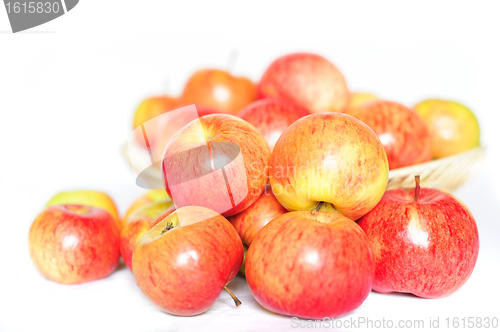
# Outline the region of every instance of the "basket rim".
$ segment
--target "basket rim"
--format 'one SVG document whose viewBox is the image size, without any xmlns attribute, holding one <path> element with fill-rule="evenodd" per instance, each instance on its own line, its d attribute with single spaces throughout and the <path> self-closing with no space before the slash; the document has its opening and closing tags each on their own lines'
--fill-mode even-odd
<svg viewBox="0 0 500 332">
<path fill-rule="evenodd" d="M 408 166 L 395 169 L 389 170 L 389 179 L 395 177 L 407 175 L 408 173 L 415 172 L 432 167 L 436 167 L 441 164 L 450 163 L 461 159 L 466 156 L 473 155 L 480 155 L 484 154 L 486 149 L 482 144 L 478 146 L 458 154 L 453 155 L 446 157 L 432 160 L 424 163 L 416 164 Z"/>
</svg>

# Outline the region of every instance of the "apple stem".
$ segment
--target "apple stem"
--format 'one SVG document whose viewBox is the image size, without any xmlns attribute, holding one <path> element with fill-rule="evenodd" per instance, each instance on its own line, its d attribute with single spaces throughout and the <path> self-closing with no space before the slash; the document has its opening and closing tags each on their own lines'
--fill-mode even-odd
<svg viewBox="0 0 500 332">
<path fill-rule="evenodd" d="M 414 201 L 417 202 L 419 197 L 420 191 L 420 175 L 416 175 L 415 178 L 415 190 Z"/>
<path fill-rule="evenodd" d="M 324 204 L 324 201 L 320 201 L 318 205 L 317 205 L 315 209 L 311 210 L 311 212 L 313 215 L 317 215 Z"/>
<path fill-rule="evenodd" d="M 168 223 L 167 223 L 166 227 L 163 229 L 160 235 L 161 235 L 173 228 L 173 224 L 170 222 Z"/>
<path fill-rule="evenodd" d="M 224 288 L 224 289 L 232 298 L 234 300 L 236 307 L 239 307 L 242 303 L 227 287 L 226 285 Z"/>
</svg>

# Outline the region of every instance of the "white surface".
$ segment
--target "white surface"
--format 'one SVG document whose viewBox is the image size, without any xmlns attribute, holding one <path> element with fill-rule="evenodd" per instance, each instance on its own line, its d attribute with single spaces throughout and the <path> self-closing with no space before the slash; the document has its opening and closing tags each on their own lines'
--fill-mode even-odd
<svg viewBox="0 0 500 332">
<path fill-rule="evenodd" d="M 123 267 L 104 280 L 76 286 L 62 286 L 43 279 L 32 265 L 27 248 L 27 236 L 30 224 L 52 195 L 65 189 L 92 188 L 106 190 L 116 200 L 122 213 L 143 190 L 136 187 L 119 149 L 131 130 L 131 119 L 135 106 L 145 96 L 162 92 L 179 93 L 185 80 L 194 69 L 208 66 L 224 68 L 232 51 L 239 52 L 232 72 L 257 80 L 272 58 L 287 52 L 307 50 L 319 52 L 332 60 L 344 73 L 352 90 L 365 90 L 410 105 L 423 98 L 436 96 L 463 101 L 476 112 L 482 128 L 482 142 L 488 149 L 487 163 L 479 176 L 455 192 L 472 210 L 479 227 L 481 247 L 476 269 L 463 288 L 445 299 L 427 300 L 401 295 L 383 295 L 372 293 L 361 307 L 343 319 L 362 317 L 395 321 L 423 319 L 428 329 L 430 317 L 440 317 L 440 327 L 445 327 L 445 317 L 500 316 L 498 277 L 500 273 L 500 222 L 497 211 L 500 201 L 498 102 L 500 67 L 498 3 L 493 1 L 476 3 L 448 2 L 356 2 L 352 3 L 326 2 L 252 2 L 242 6 L 231 2 L 189 3 L 157 1 L 84 1 L 65 16 L 23 33 L 12 35 L 4 9 L 0 9 L 0 179 L 0 331 L 172 331 L 196 329 L 203 330 L 283 330 L 291 328 L 291 319 L 266 312 L 254 302 L 243 279 L 237 278 L 230 286 L 244 304 L 237 309 L 225 293 L 210 311 L 195 318 L 180 318 L 164 314 L 149 304 L 136 287 L 131 273 Z"/>
</svg>

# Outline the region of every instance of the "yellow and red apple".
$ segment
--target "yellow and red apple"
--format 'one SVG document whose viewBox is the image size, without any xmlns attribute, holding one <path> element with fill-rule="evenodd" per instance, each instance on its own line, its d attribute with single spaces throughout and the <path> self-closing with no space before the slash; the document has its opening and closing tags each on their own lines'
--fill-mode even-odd
<svg viewBox="0 0 500 332">
<path fill-rule="evenodd" d="M 216 211 L 226 216 L 234 215 L 244 210 L 256 201 L 264 189 L 268 179 L 268 163 L 270 155 L 269 147 L 260 133 L 249 123 L 235 116 L 227 114 L 212 114 L 193 121 L 181 129 L 170 141 L 166 148 L 162 166 L 163 180 L 168 193 L 174 202 L 177 208 L 185 206 L 203 206 Z"/>
<path fill-rule="evenodd" d="M 243 260 L 243 246 L 238 234 L 226 218 L 212 210 L 202 207 L 191 206 L 181 208 L 170 214 L 145 234 L 137 244 L 132 260 L 132 270 L 137 284 L 146 296 L 160 309 L 171 314 L 183 316 L 191 316 L 200 314 L 208 310 L 215 302 L 226 285 L 236 276 Z"/>
<path fill-rule="evenodd" d="M 105 277 L 114 271 L 118 263 L 120 255 L 119 248 L 119 232 L 114 219 L 107 211 L 95 207 L 71 204 L 53 205 L 48 207 L 37 216 L 30 229 L 28 242 L 30 255 L 36 267 L 43 276 L 53 281 L 64 284 L 76 284 L 100 279 Z"/>
<path fill-rule="evenodd" d="M 385 191 L 388 181 L 388 162 L 383 146 L 375 133 L 366 125 L 353 117 L 340 113 L 330 112 L 309 115 L 292 124 L 283 132 L 274 149 L 270 161 L 270 182 L 273 192 L 280 203 L 288 210 L 306 210 L 317 209 L 335 211 L 353 220 L 358 219 L 376 206 Z"/>
<path fill-rule="evenodd" d="M 297 105 L 306 109 L 313 113 L 326 112 L 339 112 L 344 110 L 348 103 L 350 96 L 344 76 L 338 68 L 328 60 L 320 55 L 308 53 L 295 53 L 283 56 L 275 60 L 265 71 L 258 85 L 258 94 L 259 98 L 279 98 L 291 101 Z"/>
<path fill-rule="evenodd" d="M 454 101 L 435 99 L 429 99 L 419 103 L 414 107 L 416 111 L 424 120 L 430 132 L 433 158 L 441 158 L 467 151 L 479 145 L 480 131 L 479 124 L 474 114 L 470 109 L 463 105 Z"/>
<path fill-rule="evenodd" d="M 187 81 L 179 101 L 186 105 L 193 104 L 210 108 L 222 112 L 235 114 L 248 104 L 256 100 L 256 88 L 253 82 L 244 77 L 236 77 L 225 71 L 216 69 L 202 69 L 194 73 Z"/>
</svg>

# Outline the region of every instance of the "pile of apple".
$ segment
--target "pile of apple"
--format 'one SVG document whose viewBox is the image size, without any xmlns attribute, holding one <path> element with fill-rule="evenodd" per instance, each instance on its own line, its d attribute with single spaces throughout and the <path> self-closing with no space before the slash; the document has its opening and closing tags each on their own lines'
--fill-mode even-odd
<svg viewBox="0 0 500 332">
<path fill-rule="evenodd" d="M 134 117 L 134 128 L 141 127 L 154 118 L 185 105 L 195 104 L 201 117 L 188 123 L 165 124 L 149 135 L 144 147 L 162 156 L 161 169 L 165 190 L 151 190 L 135 202 L 121 220 L 110 197 L 97 191 L 77 191 L 56 195 L 34 221 L 29 234 L 30 253 L 37 268 L 46 278 L 60 283 L 73 284 L 99 279 L 113 272 L 121 256 L 132 272 L 138 286 L 157 307 L 170 314 L 188 316 L 200 314 L 208 310 L 225 289 L 238 304 L 242 304 L 227 286 L 239 271 L 244 274 L 251 292 L 258 303 L 268 310 L 284 315 L 315 319 L 341 316 L 359 307 L 372 290 L 383 293 L 403 292 L 426 298 L 445 297 L 460 288 L 470 276 L 476 263 L 479 247 L 477 226 L 469 209 L 453 195 L 434 189 L 420 188 L 418 173 L 415 188 L 386 191 L 389 170 L 463 152 L 479 145 L 479 127 L 473 113 L 463 105 L 446 100 L 426 100 L 411 108 L 364 93 L 350 93 L 341 72 L 330 61 L 318 55 L 301 53 L 280 57 L 269 66 L 257 86 L 245 78 L 236 78 L 221 70 L 200 70 L 190 77 L 180 98 L 164 96 L 147 98 L 139 107 Z"/>
</svg>

